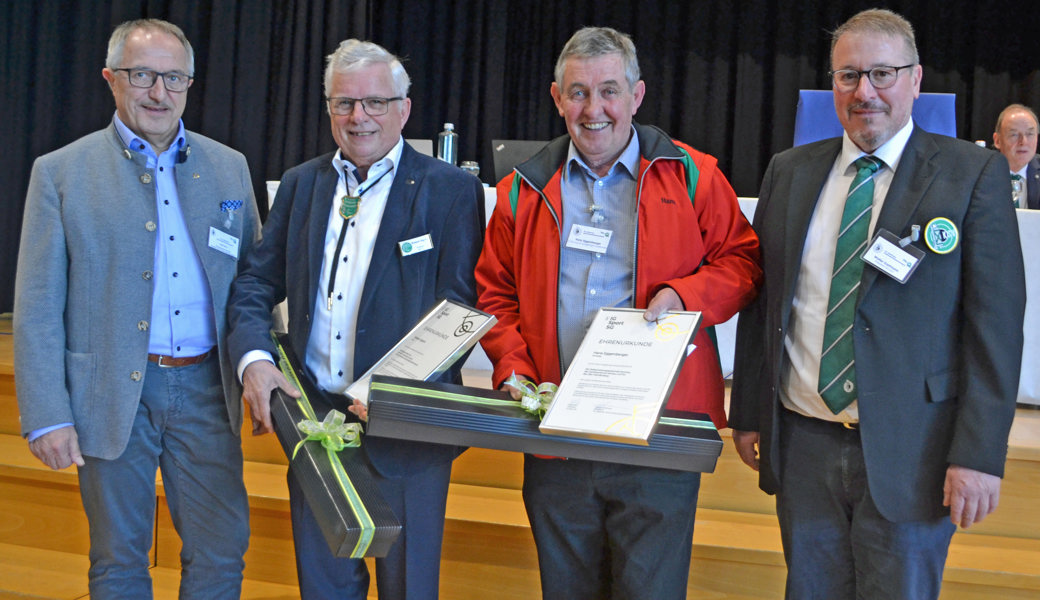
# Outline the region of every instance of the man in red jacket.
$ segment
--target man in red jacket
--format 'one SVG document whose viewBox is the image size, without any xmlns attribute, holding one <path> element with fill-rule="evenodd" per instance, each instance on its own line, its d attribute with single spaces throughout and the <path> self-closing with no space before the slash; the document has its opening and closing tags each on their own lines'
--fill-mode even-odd
<svg viewBox="0 0 1040 600">
<path fill-rule="evenodd" d="M 569 130 L 498 183 L 498 204 L 491 219 L 476 273 L 480 308 L 497 316 L 499 324 L 481 340 L 494 365 L 494 384 L 501 385 L 512 374 L 537 382 L 559 382 L 599 307 L 643 307 L 648 321 L 669 310 L 701 310 L 705 327 L 724 322 L 754 298 L 761 275 L 757 237 L 741 213 L 733 189 L 718 170 L 716 159 L 670 138 L 660 130 L 631 122 L 646 92 L 631 38 L 610 28 L 584 28 L 571 37 L 557 61 L 551 95 Z M 699 477 L 697 473 L 589 461 L 542 458 L 525 456 L 524 499 L 538 550 L 544 599 L 621 598 L 685 598 Z M 723 382 L 714 344 L 702 328 L 667 404 L 668 408 L 709 413 L 717 427 L 724 427 Z M 610 241 L 594 249 L 575 241 L 579 232 L 597 232 Z"/>
</svg>

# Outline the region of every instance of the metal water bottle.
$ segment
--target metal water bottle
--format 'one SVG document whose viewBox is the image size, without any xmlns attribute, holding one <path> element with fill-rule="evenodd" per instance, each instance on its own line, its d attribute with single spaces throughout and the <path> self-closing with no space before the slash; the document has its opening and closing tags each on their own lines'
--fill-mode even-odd
<svg viewBox="0 0 1040 600">
<path fill-rule="evenodd" d="M 457 165 L 457 160 L 458 134 L 454 131 L 454 127 L 452 123 L 445 123 L 443 131 L 438 134 L 437 143 L 437 158 L 453 165 Z"/>
</svg>

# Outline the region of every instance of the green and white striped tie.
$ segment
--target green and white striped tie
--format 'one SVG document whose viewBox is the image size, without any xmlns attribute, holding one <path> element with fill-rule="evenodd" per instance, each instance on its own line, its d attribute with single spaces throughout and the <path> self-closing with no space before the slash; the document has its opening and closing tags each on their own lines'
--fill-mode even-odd
<svg viewBox="0 0 1040 600">
<path fill-rule="evenodd" d="M 819 391 L 828 408 L 836 415 L 857 399 L 853 336 L 853 326 L 859 286 L 864 264 L 860 257 L 867 244 L 874 191 L 874 177 L 883 163 L 873 156 L 864 156 L 854 162 L 857 173 L 850 187 L 846 201 L 836 246 L 820 366 Z"/>
</svg>

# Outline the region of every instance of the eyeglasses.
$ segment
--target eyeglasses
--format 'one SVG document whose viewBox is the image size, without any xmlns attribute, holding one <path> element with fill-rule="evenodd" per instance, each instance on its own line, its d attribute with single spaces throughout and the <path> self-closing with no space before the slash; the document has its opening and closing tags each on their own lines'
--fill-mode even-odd
<svg viewBox="0 0 1040 600">
<path fill-rule="evenodd" d="M 386 114 L 389 109 L 389 103 L 395 101 L 403 100 L 405 97 L 382 98 L 384 97 L 369 97 L 360 99 L 344 97 L 334 97 L 332 98 L 326 98 L 330 112 L 336 115 L 344 116 L 352 114 L 354 110 L 356 102 L 361 102 L 364 112 L 369 116 L 380 116 Z"/>
<path fill-rule="evenodd" d="M 880 66 L 868 70 L 840 69 L 829 72 L 833 79 L 834 86 L 840 91 L 847 92 L 855 90 L 858 86 L 862 75 L 867 75 L 872 86 L 876 89 L 886 89 L 891 87 L 897 82 L 899 70 L 914 67 L 914 63 L 902 66 Z"/>
<path fill-rule="evenodd" d="M 182 92 L 188 89 L 193 77 L 177 71 L 161 72 L 149 69 L 137 68 L 118 68 L 113 71 L 126 71 L 130 85 L 134 87 L 150 89 L 155 83 L 158 78 L 161 77 L 166 90 L 172 92 Z"/>
</svg>

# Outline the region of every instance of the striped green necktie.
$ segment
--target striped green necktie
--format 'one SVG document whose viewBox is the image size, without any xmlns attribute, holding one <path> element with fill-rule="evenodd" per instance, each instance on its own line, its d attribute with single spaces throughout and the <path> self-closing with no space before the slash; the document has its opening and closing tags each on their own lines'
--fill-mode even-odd
<svg viewBox="0 0 1040 600">
<path fill-rule="evenodd" d="M 1013 203 L 1015 208 L 1023 208 L 1022 203 L 1023 190 L 1024 186 L 1022 180 L 1022 176 L 1017 173 L 1012 173 L 1011 176 L 1012 189 L 1013 193 L 1012 195 Z"/>
<path fill-rule="evenodd" d="M 836 415 L 857 399 L 853 339 L 852 333 L 857 295 L 864 264 L 859 257 L 867 245 L 874 191 L 874 176 L 881 167 L 881 161 L 873 156 L 864 156 L 854 162 L 857 173 L 850 187 L 843 214 L 836 246 L 820 366 L 819 391 L 828 408 Z"/>
</svg>

